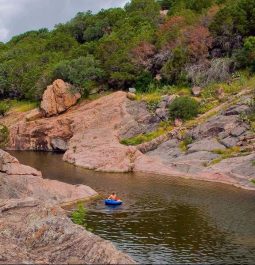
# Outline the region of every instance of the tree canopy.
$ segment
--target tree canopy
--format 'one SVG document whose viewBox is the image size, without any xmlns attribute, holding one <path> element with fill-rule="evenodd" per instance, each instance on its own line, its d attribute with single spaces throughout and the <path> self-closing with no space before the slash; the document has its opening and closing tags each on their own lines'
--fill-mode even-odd
<svg viewBox="0 0 255 265">
<path fill-rule="evenodd" d="M 136 86 L 144 92 L 156 76 L 160 75 L 162 84 L 184 84 L 192 85 L 198 72 L 202 71 L 208 82 L 213 82 L 219 79 L 216 74 L 206 74 L 214 72 L 215 62 L 233 62 L 233 67 L 224 67 L 230 71 L 221 76 L 226 76 L 236 69 L 241 68 L 255 69 L 255 46 L 254 42 L 255 34 L 255 0 L 133 0 L 123 8 L 113 8 L 106 10 L 102 10 L 96 14 L 89 11 L 79 13 L 67 23 L 56 25 L 52 31 L 45 29 L 30 31 L 14 37 L 7 43 L 0 43 L 0 98 L 39 99 L 47 85 L 51 83 L 55 78 L 61 78 L 79 88 L 86 95 L 92 87 L 103 86 L 107 89 L 126 89 L 130 86 Z M 168 12 L 160 12 L 160 10 L 168 10 Z"/>
</svg>

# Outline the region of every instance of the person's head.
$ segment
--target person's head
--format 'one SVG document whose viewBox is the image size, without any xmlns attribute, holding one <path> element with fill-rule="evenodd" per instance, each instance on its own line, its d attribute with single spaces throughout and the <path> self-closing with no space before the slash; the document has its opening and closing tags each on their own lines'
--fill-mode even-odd
<svg viewBox="0 0 255 265">
<path fill-rule="evenodd" d="M 116 193 L 114 192 L 112 192 L 112 195 L 116 195 Z"/>
</svg>

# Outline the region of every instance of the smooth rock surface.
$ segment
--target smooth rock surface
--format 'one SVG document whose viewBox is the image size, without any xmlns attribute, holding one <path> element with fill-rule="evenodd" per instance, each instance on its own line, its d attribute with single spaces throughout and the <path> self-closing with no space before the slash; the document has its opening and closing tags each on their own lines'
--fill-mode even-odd
<svg viewBox="0 0 255 265">
<path fill-rule="evenodd" d="M 214 139 L 206 139 L 196 142 L 192 144 L 188 145 L 188 151 L 189 153 L 201 151 L 209 151 L 209 152 L 217 150 L 222 150 L 226 149 L 226 147 L 218 142 L 217 140 L 213 138 Z"/>
</svg>

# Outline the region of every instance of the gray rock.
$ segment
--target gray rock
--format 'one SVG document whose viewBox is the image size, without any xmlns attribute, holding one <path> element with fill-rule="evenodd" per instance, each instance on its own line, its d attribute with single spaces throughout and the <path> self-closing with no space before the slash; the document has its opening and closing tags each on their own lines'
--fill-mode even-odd
<svg viewBox="0 0 255 265">
<path fill-rule="evenodd" d="M 136 89 L 134 88 L 129 88 L 129 92 L 132 93 L 136 93 Z"/>
<path fill-rule="evenodd" d="M 61 138 L 53 138 L 51 141 L 51 145 L 53 149 L 53 150 L 58 151 L 66 151 L 68 149 L 68 145 L 67 141 Z"/>
<path fill-rule="evenodd" d="M 156 150 L 148 152 L 147 155 L 151 156 L 152 157 L 158 157 L 164 162 L 168 163 L 172 161 L 172 159 L 176 158 L 182 155 L 182 153 L 179 148 L 178 145 L 179 145 L 179 141 L 174 139 L 166 142 L 160 145 L 159 146 Z"/>
<path fill-rule="evenodd" d="M 192 144 L 188 146 L 188 153 L 203 151 L 208 151 L 210 152 L 216 150 L 222 150 L 226 149 L 226 147 L 218 142 L 216 139 L 206 139 L 199 141 Z"/>
<path fill-rule="evenodd" d="M 237 106 L 234 106 L 225 111 L 223 114 L 227 116 L 236 115 L 240 115 L 241 113 L 245 113 L 249 111 L 249 106 L 245 105 L 241 105 Z"/>
<path fill-rule="evenodd" d="M 200 161 L 202 163 L 211 161 L 219 157 L 219 156 L 220 155 L 216 154 L 206 151 L 198 151 L 200 152 L 189 153 L 185 155 L 180 156 L 177 158 L 173 160 L 176 161 L 183 161 L 181 162 L 188 161 L 195 161 L 193 160 Z"/>
<path fill-rule="evenodd" d="M 160 108 L 165 109 L 163 108 L 167 108 L 167 106 L 168 102 L 166 101 L 160 101 L 157 107 Z"/>
<path fill-rule="evenodd" d="M 155 113 L 160 119 L 164 121 L 168 119 L 168 115 L 169 113 L 167 109 L 163 108 L 158 108 L 155 112 Z"/>
<path fill-rule="evenodd" d="M 188 174 L 199 174 L 202 170 L 203 169 L 200 164 L 198 165 L 195 164 L 197 163 L 191 163 L 187 164 L 189 163 L 175 162 L 177 163 L 173 163 L 172 162 L 171 167 L 180 172 Z"/>
<path fill-rule="evenodd" d="M 251 154 L 251 155 L 232 158 L 227 159 L 223 160 L 219 163 L 212 166 L 211 169 L 230 174 L 238 174 L 242 179 L 253 178 L 255 177 L 255 167 L 252 162 L 255 158 L 255 154 Z"/>
<path fill-rule="evenodd" d="M 165 102 L 166 103 L 166 107 L 169 107 L 172 102 L 178 97 L 180 96 L 176 95 L 172 95 L 168 96 L 170 95 L 166 95 L 161 97 L 161 102 Z"/>
<path fill-rule="evenodd" d="M 176 139 L 171 139 L 164 143 L 159 146 L 158 149 L 163 151 L 166 150 L 180 146 L 179 145 L 179 141 Z"/>
<path fill-rule="evenodd" d="M 233 130 L 231 131 L 231 135 L 235 137 L 238 137 L 245 133 L 247 130 L 247 128 L 243 126 L 239 126 L 237 127 Z"/>
<path fill-rule="evenodd" d="M 147 109 L 146 103 L 141 101 L 128 101 L 127 104 L 127 110 L 131 117 L 127 116 L 124 118 L 120 128 L 119 133 L 120 139 L 129 138 L 136 136 L 136 135 L 146 133 L 152 131 L 156 129 L 161 119 L 156 115 L 151 114 Z"/>
<path fill-rule="evenodd" d="M 219 134 L 223 132 L 230 133 L 233 129 L 237 127 L 239 123 L 239 116 L 224 116 L 220 115 L 209 119 L 208 121 L 195 127 L 190 133 L 194 139 L 199 139 L 197 140 L 203 139 L 207 137 L 218 137 Z"/>
<path fill-rule="evenodd" d="M 198 95 L 199 97 L 202 91 L 202 88 L 198 86 L 196 86 L 192 88 L 192 94 L 197 97 Z"/>
<path fill-rule="evenodd" d="M 220 133 L 219 133 L 217 137 L 218 139 L 222 139 L 226 138 L 230 135 L 229 132 L 224 131 Z"/>
<path fill-rule="evenodd" d="M 228 137 L 222 140 L 220 140 L 220 143 L 224 145 L 224 146 L 228 148 L 236 146 L 239 141 L 239 139 L 235 137 Z"/>
</svg>

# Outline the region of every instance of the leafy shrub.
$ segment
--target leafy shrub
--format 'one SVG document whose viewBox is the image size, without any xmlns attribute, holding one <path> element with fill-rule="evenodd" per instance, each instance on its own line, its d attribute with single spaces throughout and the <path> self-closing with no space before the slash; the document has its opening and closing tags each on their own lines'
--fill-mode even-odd
<svg viewBox="0 0 255 265">
<path fill-rule="evenodd" d="M 0 147 L 3 148 L 4 148 L 7 143 L 9 139 L 9 131 L 7 127 L 5 125 L 1 124 L 0 125 Z"/>
<path fill-rule="evenodd" d="M 154 82 L 153 81 L 153 77 L 151 73 L 147 71 L 144 72 L 137 78 L 135 88 L 138 90 L 136 91 L 143 92 L 148 92 L 149 87 L 150 83 Z"/>
<path fill-rule="evenodd" d="M 84 208 L 83 204 L 79 204 L 77 208 L 74 212 L 72 212 L 71 216 L 71 220 L 76 224 L 80 225 L 86 228 L 87 224 L 86 223 L 86 219 L 87 211 L 85 207 Z"/>
<path fill-rule="evenodd" d="M 0 103 L 0 115 L 4 116 L 10 109 L 10 104 L 6 103 L 8 102 L 2 101 Z"/>
<path fill-rule="evenodd" d="M 246 38 L 242 49 L 239 53 L 237 53 L 236 57 L 237 65 L 238 63 L 240 67 L 251 67 L 251 69 L 254 73 L 255 71 L 255 37 L 253 36 L 249 36 L 251 37 Z"/>
<path fill-rule="evenodd" d="M 195 100 L 189 97 L 178 97 L 180 98 L 176 98 L 173 103 L 169 106 L 169 113 L 171 118 L 173 119 L 178 118 L 184 120 L 189 120 L 197 116 L 199 112 L 199 103 Z"/>
</svg>

